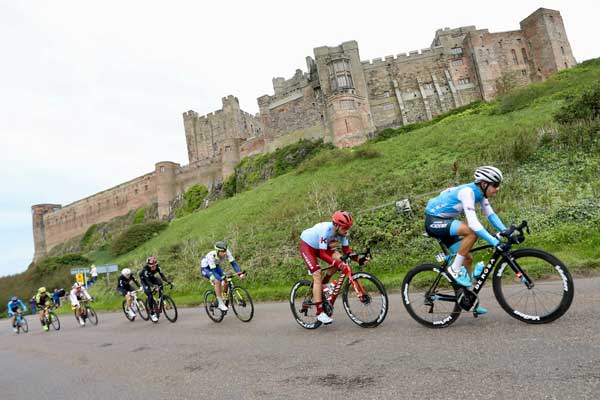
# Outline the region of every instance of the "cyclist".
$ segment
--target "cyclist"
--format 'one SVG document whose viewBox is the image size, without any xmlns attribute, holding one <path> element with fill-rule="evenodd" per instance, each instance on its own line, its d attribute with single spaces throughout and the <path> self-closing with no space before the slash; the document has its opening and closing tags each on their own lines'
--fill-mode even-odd
<svg viewBox="0 0 600 400">
<path fill-rule="evenodd" d="M 214 287 L 218 302 L 218 308 L 222 311 L 227 311 L 228 309 L 222 298 L 222 293 L 226 293 L 228 288 L 228 284 L 225 278 L 225 274 L 221 266 L 226 260 L 230 263 L 236 273 L 243 279 L 245 278 L 245 274 L 241 273 L 241 270 L 224 241 L 217 241 L 214 246 L 214 250 L 211 250 L 201 261 L 200 267 L 202 276 L 209 279 L 211 283 Z M 220 284 L 215 284 L 216 279 Z"/>
<path fill-rule="evenodd" d="M 129 268 L 124 268 L 121 275 L 119 276 L 118 281 L 117 289 L 120 294 L 125 297 L 126 301 L 126 306 L 127 312 L 130 318 L 135 317 L 135 312 L 130 308 L 132 303 L 133 298 L 129 293 L 134 291 L 131 285 L 132 280 L 140 289 L 141 286 L 139 282 L 137 281 Z"/>
<path fill-rule="evenodd" d="M 150 316 L 153 322 L 158 321 L 158 317 L 155 313 L 155 301 L 152 292 L 152 285 L 158 285 L 162 290 L 163 283 L 160 278 L 154 276 L 158 273 L 163 280 L 172 286 L 172 283 L 163 273 L 157 261 L 156 257 L 151 256 L 146 259 L 146 264 L 139 273 L 140 278 L 144 292 L 148 299 L 148 303 L 151 314 Z"/>
<path fill-rule="evenodd" d="M 79 301 L 84 297 L 89 300 L 93 300 L 92 299 L 87 290 L 83 285 L 78 282 L 75 282 L 72 287 L 72 289 L 70 292 L 69 298 L 71 302 L 71 307 L 75 312 L 76 318 L 78 319 L 81 326 L 85 326 L 85 321 L 83 317 L 84 310 L 80 305 Z"/>
<path fill-rule="evenodd" d="M 346 211 L 336 211 L 332 217 L 332 221 L 319 223 L 301 233 L 300 252 L 305 263 L 313 279 L 313 303 L 316 307 L 317 311 L 317 320 L 324 324 L 329 324 L 334 321 L 323 311 L 322 300 L 322 284 L 326 284 L 336 271 L 334 268 L 329 268 L 323 277 L 317 258 L 319 258 L 327 263 L 331 267 L 335 267 L 340 270 L 347 266 L 341 259 L 342 254 L 331 247 L 334 243 L 341 242 L 342 252 L 347 253 L 352 252 L 349 246 L 349 242 L 347 235 L 354 222 L 351 214 Z M 359 256 L 352 258 L 362 264 L 368 261 L 365 257 L 357 258 Z"/>
<path fill-rule="evenodd" d="M 429 236 L 441 239 L 452 253 L 457 253 L 452 263 L 448 268 L 448 272 L 459 286 L 471 287 L 471 278 L 476 279 L 481 275 L 482 270 L 476 270 L 471 275 L 471 267 L 473 259 L 470 251 L 478 237 L 483 239 L 501 251 L 507 250 L 506 246 L 497 238 L 507 229 L 491 206 L 488 199 L 495 197 L 503 180 L 502 171 L 492 166 L 483 166 L 476 169 L 474 175 L 475 182 L 446 189 L 438 196 L 429 201 L 425 210 L 426 216 L 425 229 Z M 479 203 L 482 210 L 492 225 L 499 233 L 494 237 L 482 226 L 475 212 L 475 203 Z M 484 314 L 488 311 L 479 305 L 474 311 L 479 314 Z M 454 218 L 462 213 L 466 214 L 466 222 Z"/>
<path fill-rule="evenodd" d="M 11 319 L 13 330 L 16 334 L 18 331 L 16 324 L 16 318 L 18 313 L 26 313 L 27 309 L 26 305 L 16 296 L 13 296 L 7 305 L 8 316 L 13 318 Z"/>
<path fill-rule="evenodd" d="M 38 307 L 40 311 L 39 314 L 40 320 L 43 330 L 48 331 L 49 327 L 46 323 L 45 325 L 45 320 L 44 316 L 45 312 L 52 304 L 52 298 L 47 292 L 45 287 L 40 287 L 35 297 L 36 302 Z"/>
</svg>

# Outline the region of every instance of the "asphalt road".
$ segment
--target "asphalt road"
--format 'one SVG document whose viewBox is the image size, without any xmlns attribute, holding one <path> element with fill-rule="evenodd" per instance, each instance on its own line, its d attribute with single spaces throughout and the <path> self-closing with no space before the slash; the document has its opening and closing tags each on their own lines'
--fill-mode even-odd
<svg viewBox="0 0 600 400">
<path fill-rule="evenodd" d="M 420 326 L 407 315 L 398 294 L 392 294 L 390 311 L 384 323 L 375 329 L 360 328 L 350 321 L 340 304 L 334 314 L 334 324 L 311 331 L 303 330 L 293 320 L 287 303 L 263 303 L 257 305 L 254 320 L 244 324 L 229 313 L 221 324 L 210 322 L 203 309 L 182 309 L 175 325 L 163 319 L 157 324 L 137 320 L 129 323 L 121 313 L 100 313 L 98 326 L 79 327 L 71 315 L 61 315 L 61 331 L 43 332 L 36 318 L 29 316 L 30 333 L 14 335 L 7 320 L 0 321 L 0 399 L 7 399 L 254 399 L 285 399 L 316 398 L 339 399 L 435 398 L 484 399 L 599 399 L 600 393 L 600 278 L 575 279 L 575 299 L 568 313 L 554 323 L 538 326 L 525 324 L 510 317 L 496 304 L 489 286 L 482 291 L 482 302 L 491 312 L 477 320 L 467 313 L 448 329 L 432 330 Z"/>
</svg>

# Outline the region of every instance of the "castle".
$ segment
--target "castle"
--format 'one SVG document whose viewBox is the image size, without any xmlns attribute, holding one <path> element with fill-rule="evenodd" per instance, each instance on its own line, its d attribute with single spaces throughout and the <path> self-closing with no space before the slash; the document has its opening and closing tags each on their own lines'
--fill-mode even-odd
<svg viewBox="0 0 600 400">
<path fill-rule="evenodd" d="M 396 127 L 431 119 L 435 116 L 476 100 L 491 100 L 497 95 L 498 81 L 506 77 L 518 85 L 544 80 L 554 73 L 576 65 L 559 10 L 540 8 L 520 22 L 520 30 L 494 33 L 471 26 L 438 30 L 430 47 L 370 61 L 360 60 L 358 42 L 350 41 L 334 47 L 323 46 L 314 49 L 314 57 L 306 56 L 307 72 L 298 69 L 291 79 L 273 78 L 273 94 L 258 97 L 259 113 L 254 116 L 241 110 L 236 96 L 222 98 L 222 109 L 202 116 L 191 110 L 183 114 L 189 164 L 184 166 L 170 161 L 157 162 L 152 172 L 65 206 L 54 204 L 40 204 L 32 206 L 34 246 L 34 262 L 46 255 L 51 248 L 69 239 L 83 234 L 91 224 L 106 221 L 143 206 L 157 203 L 160 218 L 170 216 L 172 201 L 192 184 L 202 184 L 211 188 L 232 174 L 236 165 L 242 158 L 271 151 L 302 139 L 322 139 L 339 147 L 350 147 L 364 142 L 377 131 L 387 127 Z"/>
</svg>

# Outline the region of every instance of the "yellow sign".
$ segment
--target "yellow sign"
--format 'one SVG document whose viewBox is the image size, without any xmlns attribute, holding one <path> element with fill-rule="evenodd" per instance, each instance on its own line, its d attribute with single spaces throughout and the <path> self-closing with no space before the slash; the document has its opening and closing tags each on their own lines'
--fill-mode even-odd
<svg viewBox="0 0 600 400">
<path fill-rule="evenodd" d="M 76 281 L 80 283 L 80 284 L 84 284 L 84 274 L 82 273 L 77 273 L 76 276 Z"/>
</svg>

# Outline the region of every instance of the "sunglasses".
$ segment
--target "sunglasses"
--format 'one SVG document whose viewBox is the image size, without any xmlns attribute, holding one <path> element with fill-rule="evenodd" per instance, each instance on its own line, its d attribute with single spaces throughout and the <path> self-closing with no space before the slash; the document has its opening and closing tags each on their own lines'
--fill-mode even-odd
<svg viewBox="0 0 600 400">
<path fill-rule="evenodd" d="M 500 185 L 500 183 L 496 182 L 494 182 L 490 184 L 495 188 L 498 188 Z"/>
</svg>

